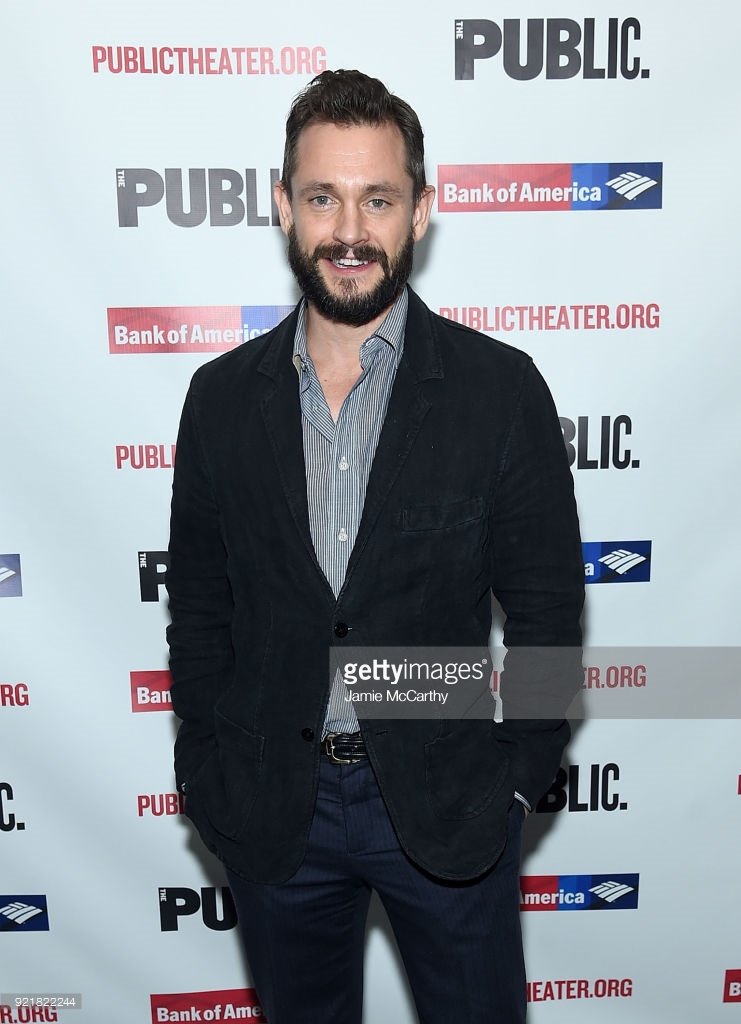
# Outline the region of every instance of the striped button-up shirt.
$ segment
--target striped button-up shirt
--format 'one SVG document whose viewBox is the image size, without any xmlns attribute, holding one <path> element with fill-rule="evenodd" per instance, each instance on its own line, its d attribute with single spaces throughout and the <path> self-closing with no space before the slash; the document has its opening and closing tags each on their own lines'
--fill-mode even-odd
<svg viewBox="0 0 741 1024">
<path fill-rule="evenodd" d="M 317 559 L 336 597 L 342 588 L 350 555 L 356 538 L 364 505 L 367 483 L 396 373 L 403 351 L 408 299 L 405 288 L 377 330 L 362 343 L 359 354 L 361 373 L 342 405 L 337 420 L 333 420 L 314 366 L 307 350 L 304 303 L 299 315 L 294 344 L 293 360 L 298 372 L 310 531 Z M 338 673 L 332 686 L 323 732 L 356 732 L 359 726 L 353 705 L 343 699 L 345 688 Z"/>
</svg>

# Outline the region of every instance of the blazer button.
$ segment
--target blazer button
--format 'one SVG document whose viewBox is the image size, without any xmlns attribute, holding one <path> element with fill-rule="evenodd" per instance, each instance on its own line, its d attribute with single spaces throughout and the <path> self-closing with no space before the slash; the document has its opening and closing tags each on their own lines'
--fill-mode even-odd
<svg viewBox="0 0 741 1024">
<path fill-rule="evenodd" d="M 305 741 L 310 742 L 314 740 L 315 735 L 314 731 L 310 728 L 304 728 L 301 732 L 301 736 Z"/>
<path fill-rule="evenodd" d="M 346 637 L 349 631 L 349 628 L 347 624 L 343 622 L 337 622 L 334 627 L 334 633 L 338 638 L 342 638 Z"/>
</svg>

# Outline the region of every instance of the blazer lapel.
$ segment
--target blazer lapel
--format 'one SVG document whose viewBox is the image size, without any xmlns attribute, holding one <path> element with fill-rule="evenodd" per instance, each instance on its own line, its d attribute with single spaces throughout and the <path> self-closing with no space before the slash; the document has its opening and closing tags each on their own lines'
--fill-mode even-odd
<svg viewBox="0 0 741 1024">
<path fill-rule="evenodd" d="M 385 502 L 413 446 L 422 423 L 432 405 L 425 382 L 443 380 L 443 370 L 430 311 L 414 292 L 409 288 L 409 302 L 403 355 L 397 372 L 369 478 L 359 530 L 348 564 L 343 592 L 361 556 Z M 276 463 L 278 475 L 291 514 L 307 554 L 334 602 L 334 594 L 317 560 L 310 532 L 302 428 L 297 374 L 291 360 L 298 313 L 298 308 L 278 327 L 258 368 L 272 383 L 261 403 L 261 411 Z"/>
<path fill-rule="evenodd" d="M 259 404 L 276 463 L 277 474 L 298 533 L 307 554 L 334 602 L 335 598 L 330 585 L 317 559 L 310 531 L 302 427 L 297 372 L 292 362 L 292 354 L 299 307 L 279 326 L 259 365 L 260 372 L 271 379 L 273 385 Z"/>
<path fill-rule="evenodd" d="M 362 554 L 382 508 L 413 446 L 422 423 L 432 405 L 425 382 L 443 380 L 443 370 L 430 311 L 414 292 L 409 288 L 409 305 L 405 334 L 404 351 L 397 372 L 369 478 L 359 530 L 350 557 L 343 586 L 344 590 Z"/>
</svg>

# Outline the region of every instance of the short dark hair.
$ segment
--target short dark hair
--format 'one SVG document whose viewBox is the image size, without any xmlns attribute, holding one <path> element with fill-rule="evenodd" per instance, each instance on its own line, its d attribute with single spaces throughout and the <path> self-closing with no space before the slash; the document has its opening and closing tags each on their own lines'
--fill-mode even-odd
<svg viewBox="0 0 741 1024">
<path fill-rule="evenodd" d="M 418 201 L 426 186 L 423 133 L 417 114 L 405 101 L 390 93 L 383 83 L 356 70 L 327 70 L 316 76 L 294 100 L 287 121 L 282 177 L 282 185 L 291 199 L 291 179 L 295 169 L 296 150 L 300 133 L 311 124 L 362 125 L 379 126 L 391 123 L 398 128 L 403 138 L 406 154 L 406 169 L 412 179 L 414 202 Z"/>
</svg>

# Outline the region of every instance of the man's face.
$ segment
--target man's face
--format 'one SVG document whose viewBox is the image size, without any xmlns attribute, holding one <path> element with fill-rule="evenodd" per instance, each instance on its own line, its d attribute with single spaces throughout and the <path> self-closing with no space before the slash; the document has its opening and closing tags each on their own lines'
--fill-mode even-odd
<svg viewBox="0 0 741 1024">
<path fill-rule="evenodd" d="M 288 260 L 306 299 L 328 320 L 359 327 L 378 318 L 394 302 L 412 270 L 413 245 L 426 231 L 434 190 L 429 188 L 415 205 L 412 196 L 412 180 L 406 170 L 403 138 L 395 125 L 348 127 L 317 123 L 304 129 L 298 140 L 291 202 L 279 182 L 274 191 L 283 229 L 289 239 Z"/>
</svg>

